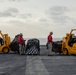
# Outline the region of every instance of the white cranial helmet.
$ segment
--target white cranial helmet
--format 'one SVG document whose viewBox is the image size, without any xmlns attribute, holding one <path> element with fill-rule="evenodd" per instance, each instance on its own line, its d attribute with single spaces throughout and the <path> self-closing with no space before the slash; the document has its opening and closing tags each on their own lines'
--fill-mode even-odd
<svg viewBox="0 0 76 75">
<path fill-rule="evenodd" d="M 22 35 L 24 34 L 20 33 L 21 36 L 24 36 Z"/>
</svg>

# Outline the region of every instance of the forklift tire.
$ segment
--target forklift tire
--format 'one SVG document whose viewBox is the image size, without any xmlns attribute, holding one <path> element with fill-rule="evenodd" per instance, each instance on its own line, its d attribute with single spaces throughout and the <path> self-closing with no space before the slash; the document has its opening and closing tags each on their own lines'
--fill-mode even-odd
<svg viewBox="0 0 76 75">
<path fill-rule="evenodd" d="M 64 47 L 63 53 L 64 55 L 68 55 L 68 50 L 65 48 Z"/>
<path fill-rule="evenodd" d="M 8 47 L 4 47 L 2 51 L 2 52 L 6 54 L 7 53 L 10 51 Z"/>
</svg>

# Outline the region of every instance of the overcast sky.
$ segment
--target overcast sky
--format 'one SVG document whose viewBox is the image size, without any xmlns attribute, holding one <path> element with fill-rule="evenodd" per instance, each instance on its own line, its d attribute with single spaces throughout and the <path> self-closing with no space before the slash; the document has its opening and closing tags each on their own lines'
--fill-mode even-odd
<svg viewBox="0 0 76 75">
<path fill-rule="evenodd" d="M 55 37 L 59 37 L 62 38 L 67 33 L 71 31 L 69 30 L 76 28 L 76 0 L 0 0 L 0 30 L 4 33 L 8 33 L 12 39 L 16 34 L 21 33 L 23 33 L 24 37 L 27 38 L 46 38 L 50 31 L 53 31 L 54 34 L 53 35 L 54 39 Z"/>
</svg>

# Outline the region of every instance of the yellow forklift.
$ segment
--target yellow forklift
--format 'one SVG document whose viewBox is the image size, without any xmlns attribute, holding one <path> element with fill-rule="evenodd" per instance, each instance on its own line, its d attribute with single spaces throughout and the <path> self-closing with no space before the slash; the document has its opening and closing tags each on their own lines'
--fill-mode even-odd
<svg viewBox="0 0 76 75">
<path fill-rule="evenodd" d="M 66 37 L 63 37 L 62 42 L 62 49 L 61 49 L 63 54 L 66 55 L 67 55 L 70 54 L 68 55 L 72 54 L 76 54 L 76 35 L 75 38 L 72 37 L 74 34 L 75 36 L 74 31 L 76 31 L 76 29 L 71 29 L 71 32 L 66 34 Z M 72 41 L 72 39 L 73 39 L 73 40 Z"/>
<path fill-rule="evenodd" d="M 10 46 L 9 48 L 10 42 L 10 36 L 9 38 L 8 34 L 2 34 L 1 30 L 0 33 L 0 38 L 3 40 L 0 40 L 0 52 L 7 53 L 10 51 Z"/>
</svg>

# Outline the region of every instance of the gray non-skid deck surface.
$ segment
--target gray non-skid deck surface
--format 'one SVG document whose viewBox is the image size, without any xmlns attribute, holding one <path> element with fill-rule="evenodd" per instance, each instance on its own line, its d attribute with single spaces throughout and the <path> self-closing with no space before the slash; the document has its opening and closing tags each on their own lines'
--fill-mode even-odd
<svg viewBox="0 0 76 75">
<path fill-rule="evenodd" d="M 33 56 L 32 57 L 30 56 L 27 57 L 26 68 L 25 75 L 49 75 L 49 73 L 45 67 L 41 59 L 40 60 L 40 56 L 35 56 L 37 57 Z"/>
<path fill-rule="evenodd" d="M 0 54 L 0 75 L 20 75 L 22 75 L 20 74 L 25 75 L 24 73 L 26 64 L 26 57 L 24 56 L 20 56 L 16 54 Z M 17 74 L 15 74 L 15 73 L 16 73 Z"/>
<path fill-rule="evenodd" d="M 0 75 L 76 75 L 76 56 L 70 56 L 56 55 L 53 53 L 52 52 L 52 56 L 47 56 L 47 50 L 45 48 L 41 48 L 41 55 L 39 56 L 27 56 L 23 55 L 21 56 L 17 54 L 10 53 L 8 54 L 4 54 L 0 53 Z"/>
</svg>

